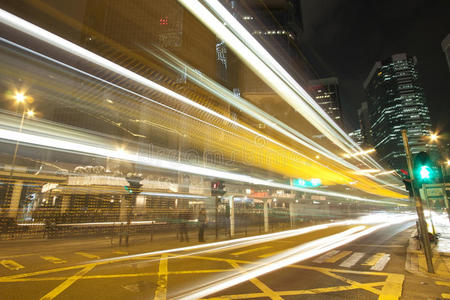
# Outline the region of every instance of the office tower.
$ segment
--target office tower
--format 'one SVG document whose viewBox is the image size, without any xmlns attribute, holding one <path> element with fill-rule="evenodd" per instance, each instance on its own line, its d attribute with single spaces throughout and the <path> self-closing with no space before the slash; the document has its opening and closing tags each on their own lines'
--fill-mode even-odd
<svg viewBox="0 0 450 300">
<path fill-rule="evenodd" d="M 450 34 L 448 34 L 444 39 L 441 44 L 443 52 L 444 52 L 447 60 L 447 63 L 450 71 Z"/>
<path fill-rule="evenodd" d="M 338 125 L 342 127 L 342 119 L 338 79 L 334 77 L 329 77 L 316 80 L 310 81 L 309 88 L 310 86 L 310 93 L 311 95 L 321 107 Z"/>
<path fill-rule="evenodd" d="M 368 97 L 368 107 L 371 136 L 373 144 L 382 160 L 396 169 L 406 168 L 405 154 L 402 141 L 401 130 L 407 129 L 411 150 L 413 154 L 421 151 L 425 151 L 430 147 L 427 143 L 431 127 L 430 114 L 417 69 L 417 59 L 401 52 L 385 60 L 376 62 L 364 83 L 364 88 Z"/>
<path fill-rule="evenodd" d="M 364 142 L 362 133 L 361 129 L 356 129 L 348 134 L 359 146 L 363 145 Z"/>
<path fill-rule="evenodd" d="M 357 112 L 363 141 L 363 144 L 368 145 L 373 145 L 370 126 L 369 115 L 368 105 L 367 101 L 363 101 L 360 108 L 359 108 Z"/>
</svg>

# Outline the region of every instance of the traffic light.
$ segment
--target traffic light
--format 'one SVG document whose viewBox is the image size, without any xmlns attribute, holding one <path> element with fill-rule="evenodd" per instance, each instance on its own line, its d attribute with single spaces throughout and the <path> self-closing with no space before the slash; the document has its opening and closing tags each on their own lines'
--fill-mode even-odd
<svg viewBox="0 0 450 300">
<path fill-rule="evenodd" d="M 420 152 L 415 156 L 414 161 L 414 179 L 417 184 L 417 188 L 421 188 L 422 184 L 427 183 L 432 183 L 437 179 L 437 175 L 432 161 L 429 156 L 426 152 Z"/>
<path fill-rule="evenodd" d="M 224 195 L 226 193 L 225 184 L 224 186 L 224 181 L 212 181 L 211 184 L 211 195 L 214 196 Z"/>
<path fill-rule="evenodd" d="M 411 182 L 411 180 L 409 174 L 406 170 L 400 169 L 400 171 L 402 174 L 402 180 L 404 184 L 406 189 L 409 193 L 409 196 L 412 197 L 413 197 L 413 188 Z"/>
</svg>

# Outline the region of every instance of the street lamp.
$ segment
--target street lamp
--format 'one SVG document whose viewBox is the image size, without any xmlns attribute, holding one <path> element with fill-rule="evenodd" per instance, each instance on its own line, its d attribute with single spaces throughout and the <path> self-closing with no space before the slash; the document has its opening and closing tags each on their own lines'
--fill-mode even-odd
<svg viewBox="0 0 450 300">
<path fill-rule="evenodd" d="M 430 136 L 430 141 L 431 141 L 433 142 L 438 140 L 439 136 L 435 133 L 431 133 Z"/>
<path fill-rule="evenodd" d="M 25 101 L 26 97 L 24 94 L 25 93 L 17 92 L 16 92 L 14 96 L 15 99 L 17 103 L 23 103 Z"/>
<path fill-rule="evenodd" d="M 11 168 L 9 174 L 9 182 L 6 195 L 10 194 L 9 193 L 9 190 L 11 187 L 12 178 L 13 176 L 16 163 L 16 159 L 19 145 L 19 140 L 17 140 L 16 143 L 13 155 L 12 163 Z M 26 116 L 30 118 L 34 116 L 35 114 L 33 110 L 26 110 L 25 104 L 22 112 L 21 120 L 19 128 L 19 133 L 23 132 L 22 131 L 25 117 Z M 25 103 L 27 98 L 27 97 L 24 93 L 20 92 L 16 92 L 14 96 L 14 98 L 17 104 Z M 15 212 L 10 210 L 9 214 L 11 215 L 9 216 L 15 216 Z M 11 195 L 10 201 L 12 201 L 12 192 Z"/>
</svg>

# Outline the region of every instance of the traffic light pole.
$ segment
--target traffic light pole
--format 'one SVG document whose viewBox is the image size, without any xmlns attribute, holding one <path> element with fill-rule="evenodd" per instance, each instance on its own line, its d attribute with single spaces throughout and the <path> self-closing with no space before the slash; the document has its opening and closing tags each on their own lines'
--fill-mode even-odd
<svg viewBox="0 0 450 300">
<path fill-rule="evenodd" d="M 430 243 L 428 235 L 427 225 L 426 224 L 423 210 L 422 201 L 420 197 L 420 193 L 418 196 L 414 186 L 415 181 L 413 169 L 412 160 L 411 154 L 408 141 L 407 132 L 403 128 L 402 133 L 403 142 L 406 154 L 406 158 L 412 186 L 413 195 L 415 202 L 416 209 L 418 217 L 422 243 L 426 259 L 428 272 L 430 273 L 434 273 L 434 269 L 432 261 L 432 255 Z"/>
<path fill-rule="evenodd" d="M 443 164 L 440 164 L 441 171 L 443 179 L 442 188 L 443 198 L 444 204 L 446 208 L 449 220 L 450 222 L 450 210 L 448 201 L 447 197 L 446 186 L 446 169 L 445 169 Z"/>
</svg>

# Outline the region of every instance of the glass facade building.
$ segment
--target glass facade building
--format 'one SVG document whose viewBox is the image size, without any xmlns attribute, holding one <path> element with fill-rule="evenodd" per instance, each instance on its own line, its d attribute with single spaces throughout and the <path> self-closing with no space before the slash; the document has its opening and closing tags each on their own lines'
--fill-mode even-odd
<svg viewBox="0 0 450 300">
<path fill-rule="evenodd" d="M 329 77 L 316 80 L 310 81 L 310 93 L 311 95 L 321 107 L 338 125 L 342 127 L 342 123 L 341 104 L 340 100 L 338 79 L 335 77 Z"/>
<path fill-rule="evenodd" d="M 425 136 L 429 135 L 431 127 L 430 113 L 419 77 L 417 66 L 417 59 L 406 54 L 396 54 L 386 60 L 376 62 L 364 84 L 364 87 L 368 97 L 368 107 L 371 138 L 380 158 L 395 169 L 406 169 L 405 155 L 402 141 L 401 130 L 407 129 L 412 154 L 422 151 L 427 151 L 428 145 Z"/>
</svg>

